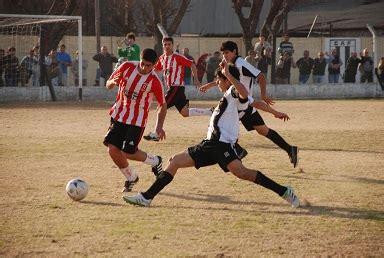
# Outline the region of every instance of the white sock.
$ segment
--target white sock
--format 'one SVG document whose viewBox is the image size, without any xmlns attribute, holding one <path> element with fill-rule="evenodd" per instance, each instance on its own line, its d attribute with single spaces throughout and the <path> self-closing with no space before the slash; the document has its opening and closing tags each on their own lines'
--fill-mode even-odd
<svg viewBox="0 0 384 258">
<path fill-rule="evenodd" d="M 189 116 L 210 116 L 212 115 L 212 111 L 210 109 L 198 108 L 189 108 Z"/>
<path fill-rule="evenodd" d="M 147 153 L 147 156 L 144 162 L 146 164 L 150 164 L 148 165 L 154 166 L 158 164 L 159 163 L 159 159 L 158 157 L 153 155 L 149 153 Z"/>
<path fill-rule="evenodd" d="M 125 168 L 120 168 L 120 170 L 124 176 L 125 176 L 128 181 L 134 181 L 138 176 L 132 166 L 129 166 Z"/>
</svg>

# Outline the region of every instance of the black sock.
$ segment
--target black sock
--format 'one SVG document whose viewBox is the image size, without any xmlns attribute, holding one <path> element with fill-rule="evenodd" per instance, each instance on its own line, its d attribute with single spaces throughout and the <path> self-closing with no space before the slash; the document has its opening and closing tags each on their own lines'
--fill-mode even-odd
<svg viewBox="0 0 384 258">
<path fill-rule="evenodd" d="M 147 191 L 142 193 L 143 197 L 147 199 L 152 199 L 167 185 L 173 180 L 173 176 L 169 173 L 166 171 L 164 171 L 160 173 L 156 180 L 152 185 Z"/>
<path fill-rule="evenodd" d="M 287 143 L 277 132 L 272 129 L 269 129 L 268 133 L 266 137 L 268 138 L 277 145 L 284 150 L 289 154 L 292 146 Z"/>
<path fill-rule="evenodd" d="M 269 178 L 259 171 L 257 171 L 256 177 L 254 182 L 257 184 L 262 186 L 273 191 L 279 195 L 279 196 L 283 196 L 287 189 L 286 187 L 281 185 Z"/>
</svg>

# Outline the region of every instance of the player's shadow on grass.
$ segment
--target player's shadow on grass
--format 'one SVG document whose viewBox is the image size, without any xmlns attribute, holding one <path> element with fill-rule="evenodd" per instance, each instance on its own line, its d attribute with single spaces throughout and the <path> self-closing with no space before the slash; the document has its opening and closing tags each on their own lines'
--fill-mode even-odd
<svg viewBox="0 0 384 258">
<path fill-rule="evenodd" d="M 209 207 L 205 206 L 201 207 L 191 206 L 159 206 L 162 207 L 168 207 L 173 209 L 177 208 L 182 209 L 191 209 L 214 210 L 218 211 L 223 210 L 246 212 L 251 212 L 253 209 L 241 209 L 242 206 L 248 205 L 263 206 L 259 209 L 254 211 L 260 213 L 283 214 L 290 214 L 304 216 L 320 216 L 353 219 L 360 219 L 369 220 L 384 221 L 384 212 L 382 211 L 353 208 L 320 206 L 312 205 L 295 209 L 288 211 L 271 210 L 269 206 L 278 207 L 289 207 L 289 204 L 285 203 L 277 203 L 246 201 L 241 201 L 233 200 L 228 196 L 193 194 L 187 195 L 167 193 L 159 193 L 162 195 L 191 201 L 204 202 L 229 205 L 224 207 L 217 207 L 213 206 Z"/>
<path fill-rule="evenodd" d="M 341 178 L 342 179 L 334 179 L 326 178 L 328 179 L 320 178 L 313 178 L 305 175 L 309 175 L 311 173 L 296 173 L 296 175 L 280 175 L 283 177 L 295 179 L 308 180 L 320 181 L 339 182 L 351 182 L 371 184 L 384 184 L 384 180 L 361 177 L 358 177 L 345 175 L 344 177 L 343 175 L 337 176 Z M 323 175 L 329 176 L 330 175 L 322 174 L 316 174 L 316 176 Z"/>
<path fill-rule="evenodd" d="M 122 206 L 126 206 L 126 205 L 119 203 L 108 202 L 98 201 L 88 201 L 84 200 L 86 201 L 81 201 L 81 203 L 86 204 L 94 205 L 105 206 L 118 207 Z"/>
<path fill-rule="evenodd" d="M 305 147 L 307 148 L 300 147 L 300 151 L 317 151 L 322 152 L 320 151 L 331 152 L 341 152 L 360 153 L 381 154 L 384 154 L 384 151 L 366 150 L 345 149 L 337 148 L 311 148 Z M 254 147 L 258 149 L 279 149 L 278 147 L 274 146 L 264 145 L 260 145 L 256 144 L 251 146 Z"/>
</svg>

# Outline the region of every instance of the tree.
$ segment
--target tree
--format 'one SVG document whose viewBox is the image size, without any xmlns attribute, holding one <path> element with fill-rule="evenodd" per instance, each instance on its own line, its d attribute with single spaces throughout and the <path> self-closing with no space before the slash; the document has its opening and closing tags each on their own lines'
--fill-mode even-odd
<svg viewBox="0 0 384 258">
<path fill-rule="evenodd" d="M 233 5 L 232 7 L 237 15 L 239 19 L 240 24 L 242 28 L 243 41 L 245 45 L 246 51 L 247 52 L 252 49 L 252 39 L 256 33 L 256 31 L 262 7 L 264 3 L 264 0 L 252 0 L 252 3 L 249 2 L 249 0 L 232 0 Z M 245 17 L 243 10 L 245 8 L 250 8 L 248 17 Z"/>
<path fill-rule="evenodd" d="M 239 19 L 242 30 L 243 40 L 247 53 L 252 47 L 252 38 L 255 36 L 257 27 L 259 22 L 260 14 L 265 0 L 252 0 L 252 4 L 249 0 L 232 0 L 233 5 L 232 7 L 237 15 Z M 261 33 L 265 35 L 270 35 L 266 38 L 270 42 L 272 38 L 272 34 L 275 35 L 280 32 L 281 26 L 288 13 L 292 8 L 294 6 L 302 0 L 272 0 L 272 4 L 267 17 L 262 27 Z M 243 10 L 250 7 L 250 9 L 248 17 L 245 17 Z"/>
<path fill-rule="evenodd" d="M 267 17 L 265 20 L 261 30 L 261 34 L 266 35 L 267 41 L 271 41 L 272 37 L 280 32 L 281 28 L 281 24 L 282 25 L 284 20 L 287 16 L 292 7 L 300 1 L 298 0 L 272 0 L 272 4 Z M 287 28 L 283 28 L 284 32 L 286 32 Z"/>
<path fill-rule="evenodd" d="M 162 53 L 162 35 L 157 27 L 157 23 L 161 23 L 167 32 L 169 36 L 175 34 L 180 24 L 183 17 L 187 10 L 191 0 L 150 0 L 150 4 L 146 3 L 142 3 L 141 8 L 142 19 L 145 21 L 145 25 L 147 32 L 155 37 L 156 41 L 155 49 L 158 53 Z M 151 13 L 147 10 L 152 10 L 152 13 Z"/>
</svg>

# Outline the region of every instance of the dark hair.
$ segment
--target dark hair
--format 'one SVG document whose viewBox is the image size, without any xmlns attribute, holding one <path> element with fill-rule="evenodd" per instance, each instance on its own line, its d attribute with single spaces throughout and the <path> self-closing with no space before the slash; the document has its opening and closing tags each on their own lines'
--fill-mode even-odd
<svg viewBox="0 0 384 258">
<path fill-rule="evenodd" d="M 233 64 L 228 64 L 229 67 L 229 71 L 232 76 L 238 80 L 240 80 L 240 73 L 238 68 Z M 227 79 L 227 77 L 222 73 L 220 68 L 219 67 L 216 71 L 216 76 L 221 77 L 219 78 Z"/>
<path fill-rule="evenodd" d="M 174 41 L 172 37 L 164 37 L 162 40 L 163 44 L 165 41 L 171 41 L 173 45 Z"/>
<path fill-rule="evenodd" d="M 224 51 L 227 50 L 233 52 L 235 49 L 236 51 L 237 56 L 239 52 L 238 47 L 236 43 L 232 41 L 224 41 L 226 42 L 222 42 L 222 44 L 220 48 L 220 51 Z"/>
<path fill-rule="evenodd" d="M 61 44 L 60 47 L 61 48 L 62 47 L 66 48 L 65 44 Z"/>
<path fill-rule="evenodd" d="M 127 34 L 128 39 L 129 38 L 133 38 L 131 39 L 135 40 L 135 34 L 131 32 Z"/>
<path fill-rule="evenodd" d="M 14 47 L 10 47 L 9 46 L 8 51 L 16 51 L 16 48 Z"/>
<path fill-rule="evenodd" d="M 153 63 L 151 64 L 155 64 L 157 60 L 157 54 L 153 49 L 148 48 L 144 49 L 141 53 L 140 57 L 144 60 Z"/>
</svg>

